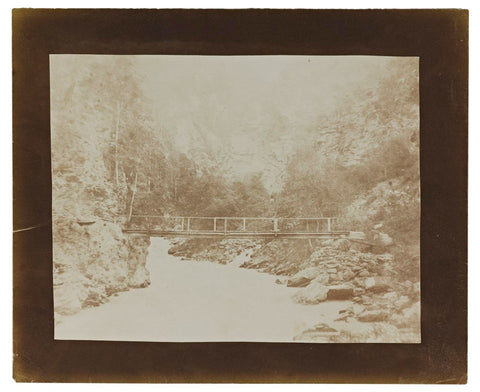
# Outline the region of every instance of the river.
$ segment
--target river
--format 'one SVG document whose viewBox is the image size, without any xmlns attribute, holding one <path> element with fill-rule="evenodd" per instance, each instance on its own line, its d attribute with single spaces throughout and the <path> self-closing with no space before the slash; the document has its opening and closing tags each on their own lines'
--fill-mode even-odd
<svg viewBox="0 0 480 392">
<path fill-rule="evenodd" d="M 88 308 L 72 316 L 65 316 L 55 327 L 55 339 L 178 342 L 233 341 L 292 342 L 294 337 L 319 322 L 330 323 L 338 316 L 338 311 L 347 307 L 351 303 L 347 301 L 329 301 L 314 305 L 303 305 L 293 302 L 291 296 L 297 289 L 275 284 L 277 277 L 238 267 L 245 255 L 228 266 L 205 261 L 194 261 L 182 260 L 167 253 L 170 246 L 169 241 L 161 238 L 152 238 L 147 261 L 147 267 L 151 275 L 151 284 L 148 288 L 133 289 L 112 297 L 111 301 L 98 307 Z"/>
</svg>

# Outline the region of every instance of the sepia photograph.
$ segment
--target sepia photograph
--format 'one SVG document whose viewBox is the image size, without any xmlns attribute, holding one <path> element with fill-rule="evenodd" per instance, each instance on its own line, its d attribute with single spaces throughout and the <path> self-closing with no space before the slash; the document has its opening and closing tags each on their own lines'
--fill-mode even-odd
<svg viewBox="0 0 480 392">
<path fill-rule="evenodd" d="M 51 136 L 54 334 L 56 340 L 178 342 L 382 343 L 421 343 L 420 268 L 419 58 L 387 56 L 257 55 L 243 56 L 50 54 L 50 114 Z"/>
</svg>

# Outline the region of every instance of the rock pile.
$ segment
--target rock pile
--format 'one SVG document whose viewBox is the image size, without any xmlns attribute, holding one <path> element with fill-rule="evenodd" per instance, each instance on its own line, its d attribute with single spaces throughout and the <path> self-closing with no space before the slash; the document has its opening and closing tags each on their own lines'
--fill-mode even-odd
<svg viewBox="0 0 480 392">
<path fill-rule="evenodd" d="M 179 241 L 170 248 L 168 253 L 181 258 L 192 260 L 204 260 L 222 264 L 227 264 L 233 261 L 239 254 L 248 249 L 256 250 L 260 248 L 263 242 L 264 241 L 259 241 L 244 239 L 213 240 L 209 239 L 190 239 L 183 241 Z"/>
<path fill-rule="evenodd" d="M 367 293 L 385 293 L 393 290 L 393 270 L 392 266 L 393 258 L 390 254 L 378 255 L 360 252 L 349 248 L 347 240 L 338 240 L 312 253 L 309 259 L 304 265 L 311 265 L 308 267 L 300 270 L 286 281 L 287 287 L 301 287 L 293 298 L 299 303 L 316 303 L 327 300 L 344 300 L 353 299 Z"/>
</svg>

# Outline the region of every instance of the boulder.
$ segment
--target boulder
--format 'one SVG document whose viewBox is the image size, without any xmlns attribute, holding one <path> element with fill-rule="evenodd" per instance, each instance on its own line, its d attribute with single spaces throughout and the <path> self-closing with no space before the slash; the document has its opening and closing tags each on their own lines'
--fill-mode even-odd
<svg viewBox="0 0 480 392">
<path fill-rule="evenodd" d="M 323 272 L 314 279 L 314 282 L 317 282 L 324 285 L 328 284 L 329 282 L 330 277 L 328 273 Z"/>
<path fill-rule="evenodd" d="M 393 256 L 390 254 L 384 254 L 376 257 L 376 261 L 383 264 L 383 263 L 392 262 L 393 260 Z"/>
<path fill-rule="evenodd" d="M 352 287 L 344 285 L 338 285 L 336 286 L 330 286 L 328 287 L 327 298 L 329 300 L 345 300 L 352 299 L 354 295 L 354 291 Z"/>
<path fill-rule="evenodd" d="M 392 290 L 392 287 L 387 284 L 377 284 L 367 289 L 370 292 L 377 294 L 384 293 L 388 292 Z"/>
<path fill-rule="evenodd" d="M 375 279 L 372 277 L 367 277 L 364 282 L 364 285 L 366 289 L 370 288 L 375 285 Z"/>
<path fill-rule="evenodd" d="M 383 246 L 388 246 L 393 244 L 393 240 L 389 235 L 384 233 L 379 232 L 374 236 L 374 240 L 378 245 Z"/>
<path fill-rule="evenodd" d="M 315 331 L 319 332 L 334 333 L 339 331 L 331 327 L 327 324 L 323 323 L 319 323 L 314 326 Z"/>
<path fill-rule="evenodd" d="M 388 292 L 393 290 L 392 289 L 391 281 L 389 278 L 385 277 L 371 277 L 366 279 L 366 287 L 367 291 L 377 294 L 384 293 Z"/>
<path fill-rule="evenodd" d="M 346 239 L 340 239 L 335 241 L 333 245 L 334 248 L 339 250 L 342 251 L 348 251 L 350 248 L 350 241 L 349 241 Z"/>
<path fill-rule="evenodd" d="M 309 285 L 312 279 L 301 276 L 294 276 L 287 281 L 287 287 L 304 287 Z"/>
<path fill-rule="evenodd" d="M 314 304 L 319 303 L 326 300 L 329 289 L 325 286 L 317 282 L 313 282 L 306 287 L 299 290 L 294 294 L 293 298 L 296 302 L 306 304 Z"/>
<path fill-rule="evenodd" d="M 363 269 L 362 268 L 361 266 L 353 266 L 352 269 L 353 272 L 357 272 Z"/>
<path fill-rule="evenodd" d="M 349 268 L 345 268 L 343 271 L 343 279 L 346 280 L 350 280 L 354 278 L 355 276 L 354 272 Z"/>
<path fill-rule="evenodd" d="M 301 270 L 288 280 L 287 285 L 289 287 L 304 287 L 308 285 L 311 281 L 321 274 L 326 270 L 321 266 L 315 266 L 317 267 L 312 267 Z"/>
<path fill-rule="evenodd" d="M 357 287 L 353 289 L 353 292 L 354 296 L 360 296 L 364 294 L 365 293 L 365 289 L 358 287 Z"/>
<path fill-rule="evenodd" d="M 357 316 L 357 320 L 363 322 L 382 322 L 388 320 L 390 316 L 389 313 L 383 310 L 365 310 Z"/>
<path fill-rule="evenodd" d="M 344 309 L 339 311 L 339 317 L 334 321 L 349 321 L 350 318 L 354 317 L 355 313 L 353 307 L 348 307 L 350 308 Z"/>
</svg>

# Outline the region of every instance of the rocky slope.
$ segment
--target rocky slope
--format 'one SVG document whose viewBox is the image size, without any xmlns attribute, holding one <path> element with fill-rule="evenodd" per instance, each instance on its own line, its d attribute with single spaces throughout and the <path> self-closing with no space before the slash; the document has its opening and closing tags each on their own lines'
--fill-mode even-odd
<svg viewBox="0 0 480 392">
<path fill-rule="evenodd" d="M 149 237 L 133 235 L 124 235 L 121 231 L 119 226 L 113 223 L 99 220 L 82 224 L 77 221 L 56 222 L 54 229 L 54 258 L 53 262 L 54 298 L 56 321 L 60 320 L 61 316 L 74 314 L 86 307 L 97 306 L 108 301 L 109 297 L 117 293 L 132 288 L 145 287 L 150 284 L 149 273 L 145 267 L 148 247 L 150 243 Z"/>
</svg>

